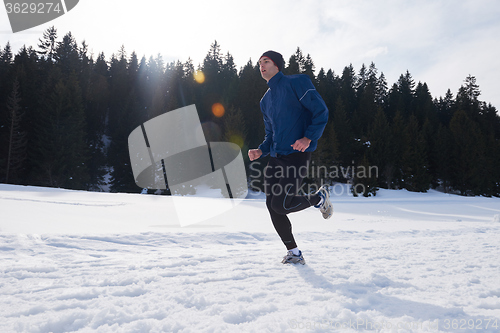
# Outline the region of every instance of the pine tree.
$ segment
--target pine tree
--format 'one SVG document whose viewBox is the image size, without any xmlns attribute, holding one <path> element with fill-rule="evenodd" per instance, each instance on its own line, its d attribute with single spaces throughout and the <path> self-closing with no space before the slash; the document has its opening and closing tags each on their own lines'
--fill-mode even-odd
<svg viewBox="0 0 500 333">
<path fill-rule="evenodd" d="M 53 26 L 44 31 L 43 36 L 43 40 L 39 38 L 39 42 L 38 46 L 41 50 L 37 52 L 47 61 L 51 63 L 53 62 L 56 55 L 56 51 L 57 29 Z"/>
<path fill-rule="evenodd" d="M 319 186 L 339 179 L 335 177 L 334 173 L 330 172 L 331 167 L 336 167 L 338 171 L 340 166 L 339 159 L 340 152 L 339 142 L 335 130 L 333 121 L 329 121 L 324 130 L 322 137 L 319 139 L 317 148 L 312 157 L 312 166 L 315 172 L 313 181 Z"/>
<path fill-rule="evenodd" d="M 347 119 L 352 119 L 353 113 L 357 106 L 356 103 L 356 88 L 355 90 L 357 79 L 352 65 L 345 67 L 342 73 L 340 80 L 340 96 L 342 99 L 345 109 Z"/>
<path fill-rule="evenodd" d="M 437 176 L 438 170 L 438 165 L 436 157 L 436 153 L 438 129 L 439 124 L 436 117 L 434 117 L 434 121 L 429 120 L 429 118 L 426 118 L 422 127 L 421 128 L 421 133 L 423 138 L 424 144 L 424 150 L 427 157 L 427 172 L 430 178 L 431 187 L 435 188 L 439 186 L 439 180 Z"/>
<path fill-rule="evenodd" d="M 91 190 L 99 190 L 104 183 L 104 178 L 106 171 L 106 144 L 108 141 L 105 137 L 106 116 L 107 114 L 109 97 L 108 70 L 104 55 L 101 53 L 94 64 L 91 60 L 89 65 L 88 82 L 85 89 L 86 91 L 84 101 L 87 137 L 86 141 L 89 148 L 89 160 L 87 164 L 89 172 L 89 181 L 88 188 Z"/>
<path fill-rule="evenodd" d="M 378 182 L 378 186 L 391 189 L 394 171 L 394 154 L 392 146 L 394 139 L 384 112 L 379 108 L 378 112 L 377 112 L 369 132 L 370 147 L 368 153 L 368 158 L 372 161 L 373 165 L 377 167 L 379 176 Z"/>
<path fill-rule="evenodd" d="M 43 69 L 35 50 L 30 47 L 29 48 L 23 47 L 15 56 L 12 66 L 12 70 L 11 75 L 18 79 L 19 83 L 20 95 L 22 97 L 21 104 L 24 115 L 21 125 L 23 131 L 27 133 L 28 147 L 28 154 L 22 174 L 19 181 L 25 183 L 30 183 L 29 174 L 36 165 L 37 161 L 31 157 L 30 151 L 36 138 L 34 129 L 37 124 L 36 120 L 38 116 L 41 102 L 44 96 L 40 89 L 43 85 L 45 79 Z M 47 67 L 46 70 L 50 71 L 51 67 Z"/>
<path fill-rule="evenodd" d="M 303 62 L 303 57 L 302 52 L 299 47 L 298 47 L 295 54 L 291 55 L 289 59 L 288 66 L 284 67 L 283 73 L 286 75 L 291 75 L 300 74 L 301 72 L 301 65 Z"/>
<path fill-rule="evenodd" d="M 475 76 L 468 75 L 464 81 L 465 85 L 460 88 L 459 93 L 458 99 L 462 99 L 466 100 L 470 103 L 478 102 L 478 97 L 480 96 L 481 92 L 479 89 L 479 85 L 477 85 Z"/>
<path fill-rule="evenodd" d="M 336 106 L 334 111 L 333 124 L 333 128 L 336 134 L 338 140 L 339 150 L 339 159 L 340 165 L 346 167 L 350 165 L 355 158 L 354 151 L 354 136 L 352 132 L 350 121 L 348 120 L 344 104 L 340 96 L 337 101 Z"/>
<path fill-rule="evenodd" d="M 21 124 L 24 114 L 23 110 L 20 103 L 21 102 L 21 98 L 19 94 L 19 83 L 16 77 L 14 82 L 13 89 L 8 101 L 7 108 L 10 117 L 9 126 L 9 133 L 8 150 L 6 170 L 5 181 L 7 183 L 16 183 L 19 179 L 19 173 L 24 166 L 27 156 L 27 138 L 26 133 L 22 129 Z"/>
<path fill-rule="evenodd" d="M 431 94 L 430 93 L 427 84 L 419 82 L 415 90 L 413 105 L 414 103 L 414 114 L 417 118 L 420 126 L 423 126 L 424 122 L 428 119 L 433 124 L 437 123 L 436 111 L 434 105 Z"/>
<path fill-rule="evenodd" d="M 403 152 L 402 161 L 403 184 L 406 189 L 417 192 L 426 192 L 430 187 L 431 178 L 428 172 L 428 162 L 425 139 L 419 128 L 418 121 L 416 117 L 412 114 L 406 127 L 405 135 L 404 139 L 405 143 L 405 148 Z"/>
<path fill-rule="evenodd" d="M 460 87 L 456 97 L 456 108 L 461 109 L 465 112 L 470 119 L 476 122 L 480 122 L 481 107 L 480 102 L 478 99 L 481 93 L 479 87 L 476 83 L 476 77 L 469 75 L 464 81 L 465 84 Z"/>
<path fill-rule="evenodd" d="M 8 41 L 7 43 L 3 50 L 0 47 L 0 78 L 2 78 L 2 80 L 0 80 L 0 87 L 6 82 L 7 76 L 8 73 L 12 65 L 12 61 L 13 55 L 11 49 L 10 43 Z"/>
<path fill-rule="evenodd" d="M 179 61 L 169 63 L 165 72 L 165 77 L 163 81 L 163 86 L 165 98 L 165 111 L 170 111 L 186 105 L 185 100 L 184 93 L 182 89 L 182 81 L 184 74 L 184 68 L 183 64 Z"/>
<path fill-rule="evenodd" d="M 200 99 L 197 101 L 198 103 L 197 107 L 201 122 L 208 121 L 216 122 L 220 124 L 220 120 L 215 118 L 212 112 L 212 106 L 216 103 L 220 103 L 224 104 L 223 95 L 223 88 L 226 83 L 223 79 L 221 73 L 224 62 L 223 57 L 221 54 L 221 49 L 216 40 L 211 46 L 203 62 L 201 69 L 205 77 L 205 82 L 199 86 Z"/>
<path fill-rule="evenodd" d="M 108 150 L 108 165 L 111 170 L 111 191 L 116 192 L 136 192 L 140 191 L 135 182 L 130 164 L 130 158 L 128 150 L 128 136 L 135 128 L 141 125 L 145 118 L 144 113 L 147 112 L 147 119 L 157 116 L 154 112 L 164 112 L 163 105 L 157 105 L 158 108 L 153 112 L 151 107 L 147 109 L 139 103 L 143 100 L 152 104 L 153 96 L 147 92 L 158 90 L 158 86 L 161 84 L 164 74 L 164 65 L 160 55 L 155 59 L 151 57 L 147 68 L 143 69 L 145 74 L 145 86 L 149 88 L 145 92 L 144 99 L 140 98 L 140 93 L 137 92 L 137 88 L 132 85 L 131 79 L 135 74 L 129 70 L 129 62 L 126 57 L 125 49 L 122 47 L 117 58 L 114 54 L 111 60 L 109 86 L 110 86 L 109 113 L 107 132 L 111 141 Z M 138 71 L 139 79 L 140 83 L 142 61 Z"/>
<path fill-rule="evenodd" d="M 2 71 L 1 73 L 3 78 L 9 66 L 11 65 L 13 56 L 10 44 L 8 41 L 7 43 L 3 50 L 0 49 L 0 68 Z"/>
<path fill-rule="evenodd" d="M 461 86 L 457 94 L 455 105 L 456 110 L 450 124 L 450 130 L 452 131 L 454 140 L 456 146 L 454 150 L 454 168 L 453 177 L 455 186 L 462 194 L 485 195 L 491 195 L 496 192 L 497 185 L 494 179 L 495 170 L 498 168 L 490 154 L 494 152 L 496 147 L 495 141 L 499 139 L 494 139 L 495 135 L 491 125 L 497 118 L 488 116 L 485 112 L 486 108 L 484 103 L 479 101 L 480 91 L 474 76 L 470 75 L 464 80 L 465 84 Z"/>
<path fill-rule="evenodd" d="M 222 100 L 225 105 L 233 105 L 238 90 L 238 86 L 239 82 L 238 77 L 236 66 L 233 57 L 228 51 L 225 57 L 221 68 L 220 79 L 222 82 Z"/>
<path fill-rule="evenodd" d="M 322 67 L 316 79 L 317 85 L 317 91 L 322 97 L 330 112 L 329 120 L 333 118 L 333 111 L 335 107 L 336 102 L 339 96 L 340 90 L 339 79 L 335 76 L 334 72 L 330 69 L 325 73 Z"/>
<path fill-rule="evenodd" d="M 402 157 L 405 150 L 405 141 L 404 139 L 406 134 L 405 129 L 405 125 L 400 111 L 398 110 L 392 120 L 391 127 L 392 136 L 394 139 L 392 142 L 393 159 L 392 163 L 394 167 L 394 170 L 392 180 L 392 186 L 390 181 L 388 177 L 388 185 L 392 188 L 399 189 L 404 188 L 403 179 L 403 168 Z"/>
<path fill-rule="evenodd" d="M 115 131 L 119 131 L 122 130 L 115 125 L 123 121 L 123 114 L 126 107 L 126 96 L 129 96 L 130 91 L 127 68 L 127 60 L 123 51 L 119 59 L 114 55 L 112 55 L 111 62 L 109 69 L 109 90 L 110 94 L 109 96 L 108 127 L 108 134 L 112 139 L 115 135 Z M 153 87 L 147 87 L 151 89 Z"/>
<path fill-rule="evenodd" d="M 37 140 L 33 142 L 34 148 L 34 156 L 37 161 L 37 167 L 33 171 L 36 184 L 44 186 L 58 187 L 74 189 L 86 189 L 89 179 L 87 163 L 89 157 L 85 129 L 85 119 L 81 96 L 81 92 L 75 75 L 70 75 L 67 79 L 63 79 L 59 73 L 48 79 L 57 83 L 48 91 L 37 119 L 35 130 Z"/>
<path fill-rule="evenodd" d="M 410 115 L 414 114 L 414 106 L 415 86 L 415 82 L 408 70 L 404 75 L 401 75 L 399 79 L 397 85 L 399 94 L 399 107 L 402 113 L 402 115 L 406 120 Z"/>
<path fill-rule="evenodd" d="M 64 36 L 62 41 L 57 43 L 57 46 L 54 57 L 56 65 L 61 71 L 63 75 L 67 77 L 72 74 L 72 72 L 78 73 L 80 68 L 79 52 L 77 43 L 70 31 Z"/>
<path fill-rule="evenodd" d="M 195 73 L 196 73 L 194 65 L 190 57 L 182 66 L 183 70 L 183 75 L 180 83 L 181 95 L 182 102 L 181 106 L 185 106 L 197 103 L 196 95 L 196 86 L 200 84 L 195 80 Z"/>
<path fill-rule="evenodd" d="M 216 79 L 218 74 L 220 73 L 223 65 L 223 58 L 221 54 L 221 48 L 216 39 L 212 45 L 211 43 L 210 49 L 204 59 L 203 63 L 202 70 L 205 76 L 206 80 L 212 81 L 214 83 L 218 83 Z"/>
<path fill-rule="evenodd" d="M 0 48 L 0 124 L 7 124 L 9 121 L 9 113 L 6 107 L 8 97 L 12 91 L 12 84 L 14 79 L 12 74 L 13 70 L 12 55 L 10 44 L 8 41 L 4 49 Z M 0 171 L 2 175 L 4 174 L 8 151 L 7 149 L 9 132 L 8 131 L 7 126 L 0 125 Z"/>
<path fill-rule="evenodd" d="M 435 142 L 433 159 L 436 166 L 436 171 L 435 175 L 437 179 L 442 187 L 445 193 L 449 193 L 451 191 L 453 166 L 452 156 L 453 144 L 452 139 L 452 135 L 448 127 L 442 126 L 444 125 L 439 125 Z"/>
<path fill-rule="evenodd" d="M 168 91 L 166 78 L 169 73 L 163 62 L 161 55 L 159 55 L 154 59 L 150 58 L 150 71 L 152 72 L 150 84 L 150 88 L 152 93 L 151 107 L 149 111 L 149 119 L 159 116 L 167 111 L 167 91 Z M 131 87 L 127 87 L 128 89 Z"/>
<path fill-rule="evenodd" d="M 484 166 L 485 149 L 484 140 L 478 124 L 471 119 L 464 110 L 460 109 L 455 112 L 450 124 L 450 129 L 453 141 L 452 160 L 452 166 L 451 185 L 463 195 L 480 194 L 481 185 L 484 181 L 485 174 L 482 170 Z"/>
<path fill-rule="evenodd" d="M 376 89 L 376 100 L 379 105 L 385 107 L 387 103 L 388 88 L 386 79 L 384 73 L 381 73 L 377 80 Z"/>
<path fill-rule="evenodd" d="M 500 164 L 500 116 L 498 113 L 496 108 L 490 104 L 482 103 L 481 106 L 481 124 L 480 122 L 481 129 L 484 134 L 485 142 L 485 154 L 486 152 L 484 171 L 487 176 L 485 179 L 485 184 L 484 195 L 493 195 L 500 196 L 500 171 L 498 167 Z"/>
<path fill-rule="evenodd" d="M 247 131 L 242 111 L 233 107 L 228 108 L 223 117 L 223 126 L 224 130 L 223 141 L 227 142 L 231 142 L 237 144 L 242 149 L 245 145 L 247 135 Z"/>
<path fill-rule="evenodd" d="M 440 96 L 439 100 L 435 101 L 437 116 L 439 120 L 441 125 L 448 126 L 453 115 L 455 105 L 455 101 L 452 93 L 450 89 L 448 89 L 446 94 L 444 98 Z"/>
<path fill-rule="evenodd" d="M 204 70 L 206 75 L 209 74 L 216 74 L 220 72 L 223 64 L 223 61 L 221 53 L 221 48 L 219 44 L 218 45 L 217 40 L 216 39 L 212 45 L 211 43 L 210 49 L 206 56 L 204 60 L 203 67 Z"/>
<path fill-rule="evenodd" d="M 133 84 L 133 90 L 137 93 L 138 104 L 140 108 L 139 114 L 143 115 L 142 122 L 143 122 L 149 119 L 149 110 L 151 106 L 152 97 L 150 91 L 150 81 L 149 83 L 150 76 L 148 64 L 145 56 L 143 56 L 139 62 L 136 78 L 130 82 Z"/>
<path fill-rule="evenodd" d="M 378 108 L 376 95 L 377 87 L 376 70 L 374 66 L 370 66 L 370 73 L 366 68 L 364 63 L 357 77 L 357 94 L 358 100 L 356 104 L 357 106 L 353 114 L 352 122 L 355 135 L 360 138 L 366 137 L 369 127 L 372 123 Z"/>
<path fill-rule="evenodd" d="M 371 165 L 366 155 L 366 153 L 361 160 L 359 166 L 355 169 L 352 187 L 351 188 L 354 197 L 361 195 L 365 196 L 363 197 L 375 196 L 378 190 L 377 181 L 377 176 L 374 172 L 375 168 Z"/>
<path fill-rule="evenodd" d="M 315 73 L 315 66 L 311 57 L 310 54 L 306 54 L 308 55 L 304 58 L 302 66 L 301 73 L 309 76 L 312 82 L 315 82 L 316 78 L 315 77 L 314 71 Z"/>
<path fill-rule="evenodd" d="M 385 106 L 384 110 L 389 120 L 391 121 L 396 118 L 396 114 L 399 114 L 399 116 L 403 116 L 401 114 L 401 110 L 402 106 L 400 102 L 400 95 L 398 87 L 396 83 L 394 83 L 389 90 L 387 96 L 387 102 Z"/>
</svg>

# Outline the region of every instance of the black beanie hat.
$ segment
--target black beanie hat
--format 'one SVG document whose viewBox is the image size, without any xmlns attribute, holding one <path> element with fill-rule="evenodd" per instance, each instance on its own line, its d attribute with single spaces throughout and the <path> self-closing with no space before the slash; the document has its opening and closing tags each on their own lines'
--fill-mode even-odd
<svg viewBox="0 0 500 333">
<path fill-rule="evenodd" d="M 280 53 L 273 51 L 270 50 L 262 54 L 262 55 L 259 59 L 263 57 L 267 57 L 272 60 L 277 67 L 278 67 L 279 71 L 282 71 L 284 67 L 285 62 L 282 55 Z"/>
</svg>

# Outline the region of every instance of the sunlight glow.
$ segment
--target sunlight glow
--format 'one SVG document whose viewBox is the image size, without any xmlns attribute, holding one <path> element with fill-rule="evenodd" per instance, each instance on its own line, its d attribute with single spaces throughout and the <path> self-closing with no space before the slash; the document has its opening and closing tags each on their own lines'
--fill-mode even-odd
<svg viewBox="0 0 500 333">
<path fill-rule="evenodd" d="M 223 116 L 224 116 L 225 110 L 224 106 L 220 103 L 214 103 L 212 106 L 212 112 L 215 116 L 219 118 Z"/>
<path fill-rule="evenodd" d="M 199 70 L 193 73 L 194 79 L 197 83 L 201 84 L 204 83 L 205 79 L 205 76 L 203 72 Z"/>
<path fill-rule="evenodd" d="M 242 137 L 239 135 L 235 134 L 230 136 L 229 141 L 236 144 L 241 148 L 244 146 L 244 141 Z"/>
</svg>

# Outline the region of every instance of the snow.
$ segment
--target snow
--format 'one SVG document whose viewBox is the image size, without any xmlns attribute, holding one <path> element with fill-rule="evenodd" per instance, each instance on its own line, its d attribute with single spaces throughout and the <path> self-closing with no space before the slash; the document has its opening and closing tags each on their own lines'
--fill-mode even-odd
<svg viewBox="0 0 500 333">
<path fill-rule="evenodd" d="M 290 215 L 296 239 L 307 261 L 307 265 L 283 265 L 280 261 L 286 251 L 272 227 L 262 195 L 253 193 L 233 208 L 200 223 L 182 227 L 176 207 L 170 196 L 99 193 L 45 188 L 0 185 L 0 332 L 365 332 L 500 332 L 500 198 L 464 197 L 431 191 L 425 194 L 400 191 L 380 190 L 375 198 L 352 197 L 344 184 L 333 188 L 334 217 L 326 222 L 315 208 Z M 182 197 L 183 204 L 195 211 L 213 211 L 226 202 L 213 198 Z"/>
</svg>

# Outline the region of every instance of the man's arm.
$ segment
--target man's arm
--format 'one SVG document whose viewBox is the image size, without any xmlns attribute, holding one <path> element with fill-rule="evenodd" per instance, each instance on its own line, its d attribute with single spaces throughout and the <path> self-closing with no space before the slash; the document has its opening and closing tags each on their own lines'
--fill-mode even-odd
<svg viewBox="0 0 500 333">
<path fill-rule="evenodd" d="M 301 76 L 299 80 L 295 81 L 294 87 L 300 102 L 306 109 L 310 111 L 312 116 L 311 118 L 312 122 L 306 130 L 304 137 L 316 142 L 321 136 L 328 121 L 328 109 L 324 101 L 315 88 L 308 76 Z"/>
<path fill-rule="evenodd" d="M 298 140 L 292 145 L 291 146 L 293 149 L 301 152 L 305 152 L 305 151 L 309 146 L 311 142 L 311 140 L 306 137 L 303 138 Z"/>
<path fill-rule="evenodd" d="M 258 149 L 252 149 L 248 151 L 248 154 L 250 161 L 253 161 L 261 157 L 262 155 L 262 150 Z"/>
<path fill-rule="evenodd" d="M 258 148 L 261 152 L 261 156 L 267 156 L 270 152 L 271 145 L 273 144 L 273 132 L 271 123 L 269 119 L 264 111 L 264 107 L 261 101 L 261 111 L 262 111 L 265 128 L 265 136 L 264 141 L 260 144 Z"/>
</svg>

